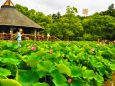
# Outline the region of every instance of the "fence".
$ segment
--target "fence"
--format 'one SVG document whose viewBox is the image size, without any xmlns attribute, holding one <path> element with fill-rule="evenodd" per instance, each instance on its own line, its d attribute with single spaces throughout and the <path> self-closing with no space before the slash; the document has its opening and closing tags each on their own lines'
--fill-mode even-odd
<svg viewBox="0 0 115 86">
<path fill-rule="evenodd" d="M 112 76 L 112 80 L 111 81 L 109 80 L 105 82 L 103 86 L 115 86 L 115 73 L 113 73 Z"/>
<path fill-rule="evenodd" d="M 59 39 L 58 38 L 54 36 L 50 36 L 49 39 L 47 39 L 47 36 L 45 35 L 36 35 L 36 36 L 32 34 L 23 34 L 22 36 L 22 40 L 30 40 L 28 39 L 34 40 L 52 40 L 50 41 L 55 40 L 61 40 Z M 0 40 L 16 40 L 16 34 L 4 33 L 0 33 Z"/>
</svg>

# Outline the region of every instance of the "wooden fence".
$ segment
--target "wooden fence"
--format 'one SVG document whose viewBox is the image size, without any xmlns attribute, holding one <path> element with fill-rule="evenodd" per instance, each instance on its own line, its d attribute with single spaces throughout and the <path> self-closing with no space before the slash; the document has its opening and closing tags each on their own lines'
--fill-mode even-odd
<svg viewBox="0 0 115 86">
<path fill-rule="evenodd" d="M 115 86 L 115 73 L 113 73 L 112 76 L 112 80 L 109 80 L 105 82 L 103 86 Z"/>
<path fill-rule="evenodd" d="M 22 40 L 30 40 L 28 39 L 35 40 L 61 40 L 59 39 L 58 38 L 54 36 L 50 36 L 49 39 L 48 39 L 46 35 L 36 35 L 36 36 L 32 34 L 23 34 L 22 36 Z M 4 33 L 0 33 L 0 40 L 16 40 L 16 34 Z"/>
</svg>

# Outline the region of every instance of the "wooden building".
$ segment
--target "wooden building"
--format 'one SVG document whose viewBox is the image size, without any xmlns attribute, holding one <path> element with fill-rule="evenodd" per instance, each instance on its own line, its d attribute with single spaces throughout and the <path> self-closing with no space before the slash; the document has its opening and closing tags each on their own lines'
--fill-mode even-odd
<svg viewBox="0 0 115 86">
<path fill-rule="evenodd" d="M 21 13 L 17 10 L 16 10 L 14 5 L 11 0 L 6 0 L 6 2 L 1 6 L 0 11 L 0 39 L 10 39 L 12 34 L 14 37 L 14 32 L 15 34 L 18 29 L 24 30 L 23 31 L 25 37 L 29 37 L 33 36 L 32 37 L 34 36 L 35 39 L 37 35 L 37 31 L 38 32 L 41 30 L 43 30 L 41 26 L 36 23 Z"/>
</svg>

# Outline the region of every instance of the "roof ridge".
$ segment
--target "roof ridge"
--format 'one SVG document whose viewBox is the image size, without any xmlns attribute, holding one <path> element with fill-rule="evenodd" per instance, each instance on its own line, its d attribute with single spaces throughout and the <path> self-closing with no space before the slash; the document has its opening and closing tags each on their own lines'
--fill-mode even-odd
<svg viewBox="0 0 115 86">
<path fill-rule="evenodd" d="M 7 6 L 14 7 L 14 5 L 12 1 L 10 0 L 6 0 L 6 2 L 1 6 L 4 7 L 2 6 Z"/>
</svg>

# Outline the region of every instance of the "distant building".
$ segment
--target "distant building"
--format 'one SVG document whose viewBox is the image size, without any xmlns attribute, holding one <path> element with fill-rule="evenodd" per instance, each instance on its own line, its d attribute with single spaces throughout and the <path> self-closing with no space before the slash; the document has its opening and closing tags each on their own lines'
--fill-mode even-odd
<svg viewBox="0 0 115 86">
<path fill-rule="evenodd" d="M 82 12 L 84 16 L 88 16 L 88 9 L 83 9 Z"/>
</svg>

